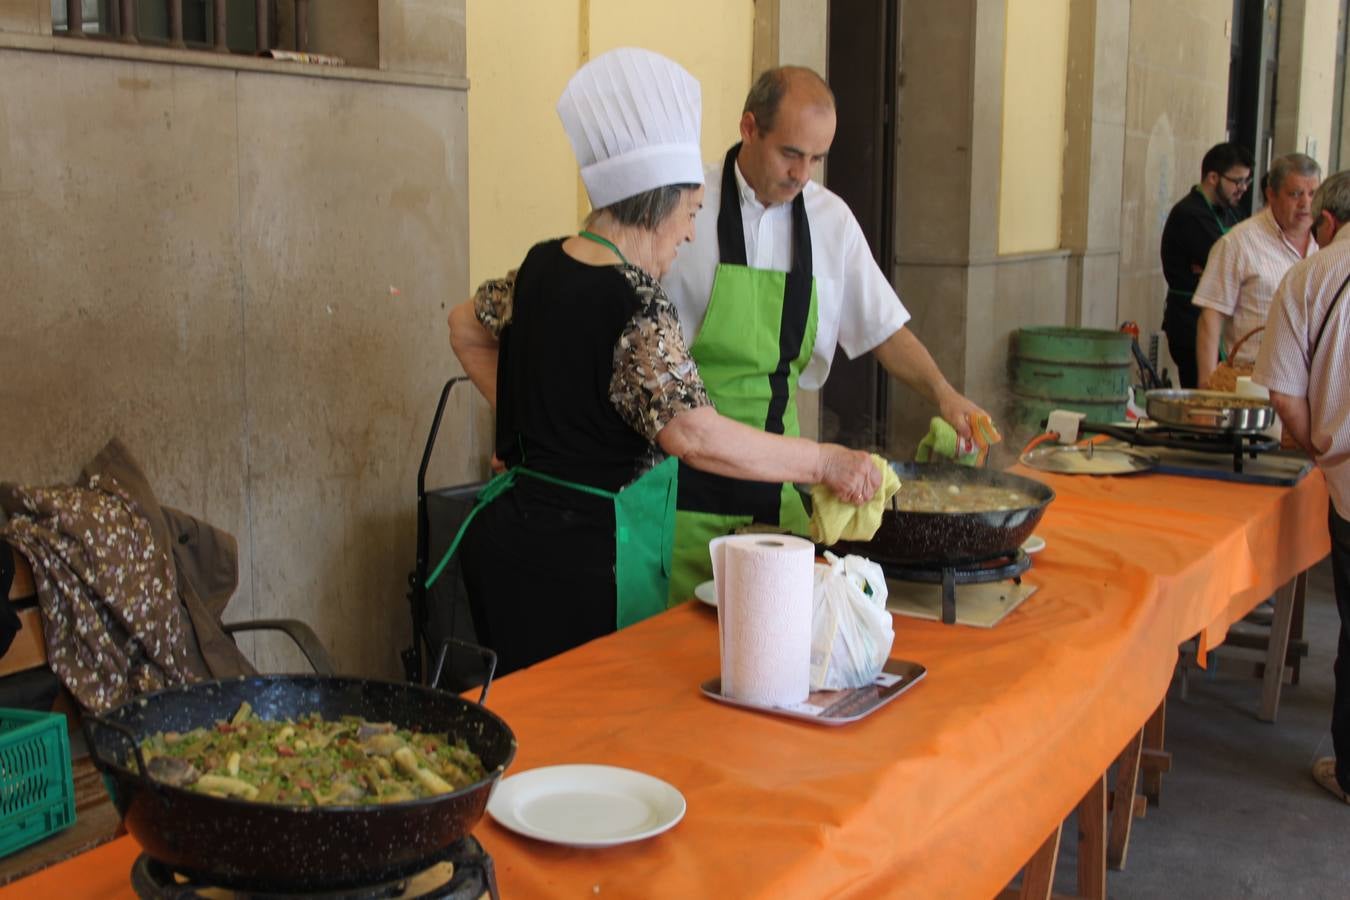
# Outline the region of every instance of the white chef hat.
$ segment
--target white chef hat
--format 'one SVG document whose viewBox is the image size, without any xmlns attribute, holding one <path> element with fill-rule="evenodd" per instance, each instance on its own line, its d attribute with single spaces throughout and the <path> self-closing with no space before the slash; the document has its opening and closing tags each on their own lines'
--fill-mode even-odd
<svg viewBox="0 0 1350 900">
<path fill-rule="evenodd" d="M 682 67 L 657 53 L 637 48 L 620 48 L 595 57 L 574 74 L 558 101 L 557 110 L 573 148 L 592 205 L 596 210 L 643 192 L 668 184 L 703 184 L 703 167 L 700 150 L 701 94 L 700 84 Z"/>
</svg>

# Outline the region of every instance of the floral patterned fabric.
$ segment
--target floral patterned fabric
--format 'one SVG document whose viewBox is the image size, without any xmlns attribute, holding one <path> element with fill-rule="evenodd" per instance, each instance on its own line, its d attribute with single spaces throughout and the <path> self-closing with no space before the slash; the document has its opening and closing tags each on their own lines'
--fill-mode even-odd
<svg viewBox="0 0 1350 900">
<path fill-rule="evenodd" d="M 639 267 L 628 264 L 619 266 L 640 305 L 615 344 L 609 400 L 627 424 L 655 445 L 659 432 L 681 412 L 712 405 L 696 365 L 685 344 L 676 310 L 659 283 Z M 476 319 L 496 338 L 511 322 L 516 270 L 511 270 L 504 278 L 485 281 L 473 296 Z"/>
<path fill-rule="evenodd" d="M 82 706 L 97 712 L 106 711 L 143 692 L 180 684 L 197 677 L 183 648 L 189 647 L 189 624 L 179 602 L 171 548 L 158 546 L 149 519 L 131 496 L 111 477 L 92 475 L 84 485 L 39 488 L 6 486 L 5 506 L 13 511 L 0 536 L 20 551 L 32 566 L 42 616 L 49 665 Z"/>
</svg>

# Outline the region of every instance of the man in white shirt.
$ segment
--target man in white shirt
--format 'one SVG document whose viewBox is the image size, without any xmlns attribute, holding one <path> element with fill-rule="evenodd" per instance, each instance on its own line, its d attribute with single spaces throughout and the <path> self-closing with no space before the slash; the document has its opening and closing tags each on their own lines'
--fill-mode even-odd
<svg viewBox="0 0 1350 900">
<path fill-rule="evenodd" d="M 1335 756 L 1316 760 L 1312 773 L 1317 782 L 1339 799 L 1350 802 L 1350 634 L 1350 373 L 1344 362 L 1350 355 L 1350 301 L 1344 297 L 1350 287 L 1350 192 L 1350 172 L 1340 172 L 1328 179 L 1316 193 L 1311 208 L 1315 238 L 1324 249 L 1291 267 L 1280 284 L 1271 305 L 1267 328 L 1254 371 L 1254 380 L 1268 388 L 1286 433 L 1313 456 L 1326 478 L 1331 504 L 1328 517 L 1331 542 L 1335 593 L 1341 624 L 1335 668 L 1335 686 L 1331 727 Z"/>
<path fill-rule="evenodd" d="M 910 316 L 873 258 L 860 226 L 842 199 L 810 179 L 813 168 L 823 160 L 835 136 L 835 98 L 821 77 L 807 68 L 787 67 L 763 73 L 750 91 L 740 125 L 742 141 L 705 174 L 705 203 L 697 218 L 693 245 L 683 247 L 662 283 L 678 311 L 686 341 L 719 412 L 768 431 L 792 434 L 796 431 L 795 393 L 797 386 L 818 390 L 825 382 L 837 345 L 853 358 L 871 351 L 885 369 L 930 400 L 964 439 L 971 436 L 970 417 L 984 412 L 952 387 L 918 339 L 905 326 Z M 754 522 L 806 533 L 806 518 L 800 499 L 790 484 L 774 491 L 681 468 L 671 599 L 683 601 L 709 572 L 708 539 Z"/>
<path fill-rule="evenodd" d="M 1229 230 L 1213 247 L 1191 302 L 1200 309 L 1196 341 L 1197 382 L 1203 387 L 1218 364 L 1221 333 L 1229 352 L 1241 338 L 1265 324 L 1273 293 L 1288 268 L 1318 248 L 1311 234 L 1311 203 L 1322 173 L 1317 162 L 1304 154 L 1294 153 L 1274 159 L 1269 171 L 1269 183 L 1265 191 L 1266 209 Z M 1256 358 L 1261 336 L 1246 340 L 1232 364 L 1249 364 Z"/>
</svg>

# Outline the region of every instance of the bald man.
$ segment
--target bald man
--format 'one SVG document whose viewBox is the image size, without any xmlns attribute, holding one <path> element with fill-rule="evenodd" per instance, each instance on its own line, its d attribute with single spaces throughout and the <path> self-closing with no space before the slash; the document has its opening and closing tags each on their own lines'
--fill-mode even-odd
<svg viewBox="0 0 1350 900">
<path fill-rule="evenodd" d="M 984 412 L 952 387 L 918 339 L 905 327 L 910 316 L 872 256 L 862 229 L 842 199 L 810 178 L 814 167 L 823 161 L 834 139 L 836 120 L 834 96 L 821 76 L 806 68 L 786 67 L 763 73 L 751 88 L 740 124 L 741 141 L 705 173 L 705 197 L 692 245 L 682 248 L 663 284 L 678 310 L 685 338 L 718 411 L 762 430 L 795 435 L 798 429 L 795 398 L 797 386 L 818 390 L 826 380 L 837 345 L 853 359 L 871 351 L 886 370 L 932 402 L 963 438 L 971 436 L 970 416 Z M 806 534 L 808 519 L 794 486 L 743 482 L 681 467 L 671 601 L 684 601 L 699 582 L 711 577 L 708 540 L 754 522 Z"/>
</svg>

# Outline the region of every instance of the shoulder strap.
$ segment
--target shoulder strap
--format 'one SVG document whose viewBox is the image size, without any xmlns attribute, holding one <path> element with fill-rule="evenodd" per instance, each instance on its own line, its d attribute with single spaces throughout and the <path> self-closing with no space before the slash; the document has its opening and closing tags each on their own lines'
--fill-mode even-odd
<svg viewBox="0 0 1350 900">
<path fill-rule="evenodd" d="M 1338 289 L 1320 325 L 1315 339 L 1310 351 L 1309 360 L 1310 365 L 1316 354 L 1337 304 L 1350 284 L 1350 275 L 1347 276 Z"/>
<path fill-rule="evenodd" d="M 739 188 L 735 177 L 734 168 L 741 144 L 737 142 L 727 153 L 724 160 L 717 227 L 720 257 L 720 262 L 727 264 L 745 266 L 748 258 L 740 206 Z"/>
</svg>

